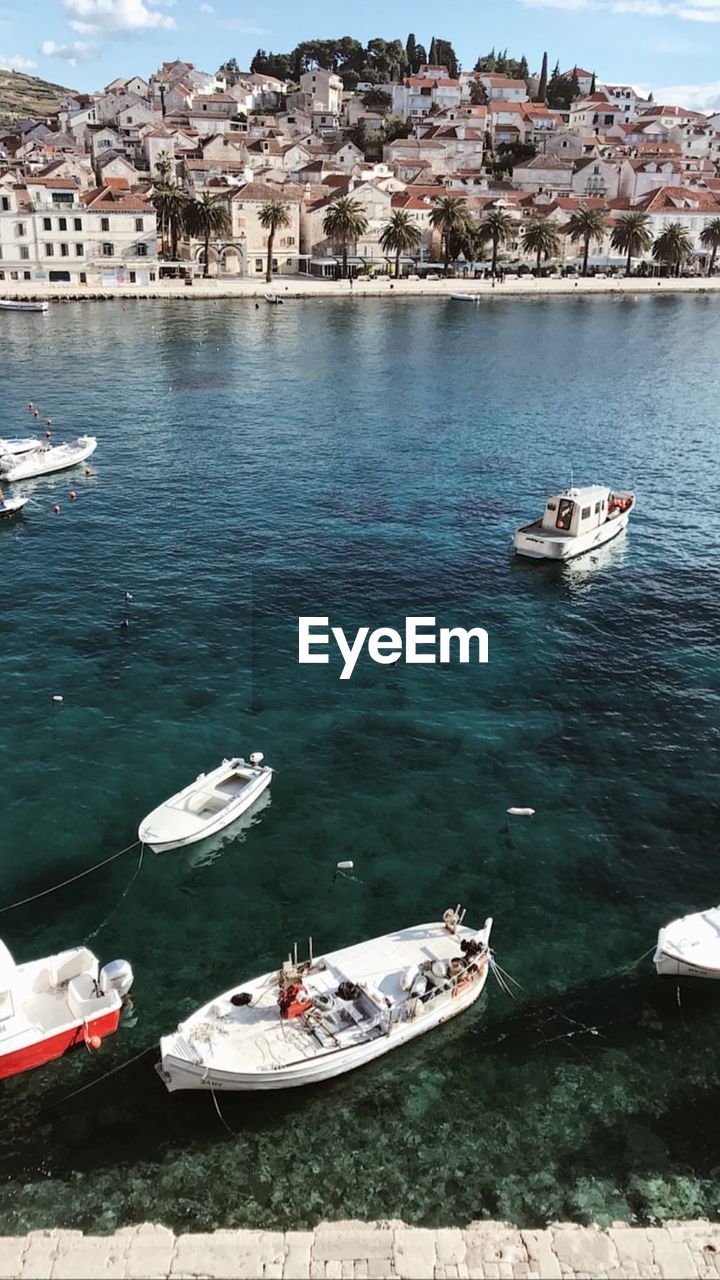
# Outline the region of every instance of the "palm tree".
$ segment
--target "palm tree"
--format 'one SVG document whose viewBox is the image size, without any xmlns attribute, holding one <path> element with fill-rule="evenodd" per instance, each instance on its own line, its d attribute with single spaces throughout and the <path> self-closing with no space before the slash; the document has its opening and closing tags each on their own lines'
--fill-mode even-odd
<svg viewBox="0 0 720 1280">
<path fill-rule="evenodd" d="M 430 221 L 432 228 L 440 229 L 444 255 L 444 273 L 448 274 L 450 259 L 451 238 L 462 231 L 467 221 L 467 207 L 463 198 L 456 196 L 445 196 L 437 199 L 430 215 Z"/>
<path fill-rule="evenodd" d="M 582 275 L 587 276 L 589 252 L 591 241 L 602 242 L 605 231 L 605 224 L 603 212 L 600 208 L 590 208 L 586 206 L 582 206 L 570 216 L 568 225 L 571 242 L 583 242 L 583 266 Z"/>
<path fill-rule="evenodd" d="M 652 235 L 648 225 L 649 219 L 647 214 L 636 211 L 621 215 L 617 220 L 611 236 L 612 247 L 618 251 L 627 254 L 626 276 L 630 276 L 632 258 L 648 251 L 652 244 Z"/>
<path fill-rule="evenodd" d="M 323 221 L 323 231 L 328 238 L 342 246 L 342 276 L 347 277 L 348 244 L 351 240 L 355 242 L 368 231 L 368 222 L 358 201 L 346 196 L 338 198 L 330 205 Z"/>
<path fill-rule="evenodd" d="M 204 239 L 204 263 L 203 278 L 209 278 L 209 249 L 211 237 L 226 236 L 230 234 L 231 222 L 227 208 L 220 203 L 221 197 L 205 191 L 202 196 L 188 201 L 185 214 L 185 222 L 188 232 L 193 236 Z"/>
<path fill-rule="evenodd" d="M 652 246 L 652 255 L 656 262 L 665 264 L 674 269 L 674 276 L 679 276 L 681 264 L 691 256 L 693 249 L 692 238 L 681 222 L 676 221 L 668 224 L 665 229 L 655 240 Z"/>
<path fill-rule="evenodd" d="M 481 225 L 486 239 L 490 240 L 492 244 L 492 256 L 491 273 L 494 278 L 496 274 L 499 245 L 506 242 L 512 235 L 515 229 L 515 223 L 508 213 L 499 209 L 488 212 Z"/>
<path fill-rule="evenodd" d="M 389 220 L 385 225 L 380 236 L 380 245 L 385 253 L 395 252 L 395 279 L 399 279 L 401 254 L 410 252 L 418 247 L 422 237 L 421 229 L 405 210 L 399 209 L 392 213 Z"/>
<path fill-rule="evenodd" d="M 166 150 L 162 150 L 158 154 L 155 161 L 155 168 L 157 172 L 164 181 L 174 169 L 175 163 L 173 156 Z"/>
<path fill-rule="evenodd" d="M 274 238 L 277 230 L 289 226 L 291 221 L 288 204 L 280 200 L 274 199 L 262 205 L 257 216 L 262 227 L 269 231 L 267 250 L 266 283 L 272 283 L 272 261 Z"/>
<path fill-rule="evenodd" d="M 718 250 L 720 247 L 720 218 L 714 218 L 705 226 L 700 236 L 700 241 L 703 247 L 711 250 L 711 255 L 707 274 L 712 275 Z"/>
<path fill-rule="evenodd" d="M 188 201 L 188 197 L 182 188 L 176 183 L 163 183 L 156 186 L 151 197 L 151 201 L 160 220 L 161 236 L 163 242 L 162 251 L 165 252 L 164 236 L 166 227 L 170 230 L 171 243 L 170 256 L 173 261 L 177 260 L 179 234 L 185 229 L 185 218 Z"/>
<path fill-rule="evenodd" d="M 556 228 L 550 218 L 546 217 L 534 218 L 522 232 L 522 245 L 524 252 L 536 252 L 536 273 L 540 276 L 542 258 L 547 258 L 558 255 L 560 251 L 560 238 Z"/>
</svg>

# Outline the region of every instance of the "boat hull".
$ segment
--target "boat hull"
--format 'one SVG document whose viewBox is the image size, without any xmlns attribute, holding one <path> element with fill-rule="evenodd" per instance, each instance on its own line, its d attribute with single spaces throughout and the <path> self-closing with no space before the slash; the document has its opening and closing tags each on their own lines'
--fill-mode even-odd
<svg viewBox="0 0 720 1280">
<path fill-rule="evenodd" d="M 0 503 L 0 519 L 7 519 L 20 513 L 29 500 L 26 498 L 18 499 L 6 499 L 4 503 Z"/>
<path fill-rule="evenodd" d="M 20 456 L 20 460 L 15 463 L 13 459 L 0 468 L 0 472 L 5 480 L 12 481 L 37 477 L 66 470 L 81 464 L 93 454 L 97 447 L 97 440 L 92 437 L 86 437 L 83 447 L 70 456 L 59 453 L 62 446 L 57 446 L 57 453 L 53 449 L 36 453 L 27 453 Z"/>
<path fill-rule="evenodd" d="M 482 995 L 490 966 L 487 961 L 478 978 L 464 989 L 442 1001 L 438 1008 L 415 1019 L 396 1024 L 391 1030 L 366 1043 L 343 1050 L 332 1050 L 325 1054 L 268 1072 L 227 1072 L 185 1059 L 178 1051 L 178 1036 L 174 1035 L 160 1039 L 161 1060 L 156 1069 L 169 1092 L 210 1089 L 226 1092 L 248 1092 L 282 1090 L 321 1083 L 357 1069 L 441 1025 L 467 1010 Z"/>
<path fill-rule="evenodd" d="M 81 1020 L 46 1035 L 40 1039 L 13 1050 L 0 1054 L 0 1079 L 6 1079 L 44 1065 L 63 1056 L 71 1050 L 84 1044 L 92 1035 L 103 1039 L 117 1030 L 120 1018 L 120 1006 L 89 1020 Z"/>
<path fill-rule="evenodd" d="M 168 852 L 175 849 L 184 848 L 203 841 L 219 833 L 242 817 L 269 786 L 272 779 L 272 769 L 265 769 L 256 779 L 243 790 L 242 797 L 237 803 L 229 805 L 195 830 L 181 837 L 163 840 L 152 834 L 151 826 L 153 814 L 149 815 L 139 827 L 138 834 L 140 841 L 156 853 Z"/>
<path fill-rule="evenodd" d="M 566 561 L 595 550 L 611 541 L 626 529 L 629 521 L 630 512 L 628 511 L 583 535 L 571 538 L 555 539 L 543 536 L 541 529 L 525 528 L 517 530 L 513 537 L 513 543 L 517 553 L 528 558 Z"/>
<path fill-rule="evenodd" d="M 9 300 L 0 300 L 0 309 L 4 310 L 46 313 L 50 307 L 47 302 L 28 302 Z"/>
</svg>

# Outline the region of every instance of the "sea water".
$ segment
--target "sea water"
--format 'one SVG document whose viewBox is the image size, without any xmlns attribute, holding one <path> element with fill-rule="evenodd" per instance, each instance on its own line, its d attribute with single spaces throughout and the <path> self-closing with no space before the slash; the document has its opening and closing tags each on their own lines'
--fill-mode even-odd
<svg viewBox="0 0 720 1280">
<path fill-rule="evenodd" d="M 102 960 L 125 956 L 136 969 L 133 1016 L 107 1044 L 2 1084 L 0 1230 L 56 1225 L 101 1230 L 152 1218 L 178 1228 L 308 1225 L 322 1218 L 380 1217 L 443 1225 L 491 1215 L 530 1225 L 554 1218 L 607 1221 L 716 1214 L 720 985 L 661 983 L 647 954 L 662 922 L 720 901 L 717 765 L 720 689 L 717 649 L 720 571 L 717 316 L 713 298 L 510 300 L 498 296 L 476 308 L 439 300 L 289 301 L 280 309 L 240 301 L 79 304 L 4 318 L 0 343 L 0 436 L 28 434 L 30 400 L 53 419 L 54 440 L 95 433 L 100 443 L 89 468 L 17 486 L 33 498 L 26 517 L 0 526 L 3 619 L 0 655 L 0 908 L 66 880 L 132 843 L 145 813 L 222 757 L 260 749 L 276 770 L 269 801 L 223 844 L 160 855 L 135 850 L 63 889 L 0 915 L 0 933 L 20 961 L 87 941 Z M 497 960 L 518 983 L 513 1001 L 492 982 L 474 1011 L 357 1073 L 303 1092 L 219 1099 L 225 1129 L 208 1094 L 168 1095 L 153 1070 L 158 1037 L 212 995 L 278 964 L 295 940 L 320 952 L 438 916 L 460 900 L 473 923 L 493 914 Z M 326 615 L 349 633 L 366 624 L 402 629 L 406 616 L 434 615 L 439 625 L 486 628 L 488 665 L 380 666 L 363 657 L 345 683 L 338 664 L 298 664 L 298 617 Z M 513 558 L 510 535 L 572 481 L 636 489 L 639 501 L 627 535 L 566 567 Z M 507 818 L 510 806 L 535 808 L 535 818 Z M 338 860 L 353 861 L 352 878 L 333 876 Z"/>
</svg>

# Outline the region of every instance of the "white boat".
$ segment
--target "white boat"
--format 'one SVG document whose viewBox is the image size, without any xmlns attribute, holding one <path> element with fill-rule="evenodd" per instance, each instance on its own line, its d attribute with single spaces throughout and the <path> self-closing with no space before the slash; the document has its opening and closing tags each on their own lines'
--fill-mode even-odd
<svg viewBox="0 0 720 1280">
<path fill-rule="evenodd" d="M 441 922 L 417 925 L 313 959 L 298 963 L 296 950 L 278 971 L 265 974 L 227 992 L 195 1011 L 173 1034 L 161 1038 L 158 1072 L 169 1090 L 215 1088 L 225 1091 L 274 1090 L 321 1082 L 355 1069 L 449 1020 L 469 1008 L 480 996 L 487 978 L 491 955 L 489 946 L 492 918 L 478 932 L 463 925 L 464 911 L 448 909 Z"/>
<path fill-rule="evenodd" d="M 238 819 L 271 783 L 273 768 L 262 765 L 263 753 L 252 753 L 248 762 L 241 758 L 225 759 L 219 767 L 207 774 L 202 773 L 189 785 L 159 806 L 143 819 L 138 830 L 139 840 L 158 853 L 190 845 L 215 834 Z"/>
<path fill-rule="evenodd" d="M 280 298 L 274 295 L 266 294 L 265 297 L 266 302 L 272 305 L 283 305 L 283 299 Z"/>
<path fill-rule="evenodd" d="M 0 498 L 0 519 L 8 518 L 20 512 L 30 499 L 26 497 L 6 498 Z"/>
<path fill-rule="evenodd" d="M 100 970 L 97 958 L 86 947 L 78 947 L 23 964 L 16 964 L 5 944 L 0 941 L 0 1079 L 10 1077 L 58 1058 L 73 1047 L 84 1045 L 98 1049 L 103 1038 L 117 1030 L 123 1005 L 133 983 L 132 967 L 124 960 L 112 961 Z"/>
<path fill-rule="evenodd" d="M 659 930 L 654 960 L 659 975 L 698 977 L 720 979 L 720 906 L 705 911 L 687 915 L 673 921 Z"/>
<path fill-rule="evenodd" d="M 55 446 L 45 445 L 23 454 L 18 458 L 12 455 L 0 455 L 0 475 L 7 480 L 15 481 L 60 471 L 82 463 L 94 453 L 97 447 L 96 437 L 80 436 L 75 441 Z"/>
<path fill-rule="evenodd" d="M 453 300 L 473 302 L 477 302 L 480 301 L 480 295 L 478 294 L 456 292 L 450 294 L 450 299 Z"/>
<path fill-rule="evenodd" d="M 47 312 L 49 308 L 48 302 L 38 301 L 23 301 L 15 299 L 7 299 L 5 300 L 0 300 L 0 309 L 5 310 L 36 312 Z"/>
<path fill-rule="evenodd" d="M 32 451 L 35 451 L 43 447 L 43 441 L 36 437 L 26 437 L 28 438 L 8 439 L 0 439 L 0 456 L 7 455 L 17 455 Z"/>
<path fill-rule="evenodd" d="M 625 529 L 636 503 L 635 494 L 629 491 L 614 492 L 604 486 L 595 485 L 582 488 L 570 488 L 562 494 L 549 499 L 542 517 L 516 530 L 512 538 L 516 551 L 523 556 L 538 559 L 567 560 L 597 548 L 610 541 Z"/>
</svg>

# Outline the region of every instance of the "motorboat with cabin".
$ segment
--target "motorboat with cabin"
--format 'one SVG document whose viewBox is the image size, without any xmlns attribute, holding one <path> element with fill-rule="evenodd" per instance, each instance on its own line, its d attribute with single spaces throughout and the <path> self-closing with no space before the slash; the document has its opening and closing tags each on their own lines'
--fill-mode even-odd
<svg viewBox="0 0 720 1280">
<path fill-rule="evenodd" d="M 9 481 L 31 478 L 67 469 L 86 461 L 97 449 L 97 438 L 88 436 L 80 436 L 75 441 L 55 446 L 48 444 L 38 445 L 34 450 L 23 453 L 20 457 L 10 454 L 0 456 L 0 476 Z"/>
<path fill-rule="evenodd" d="M 447 909 L 441 921 L 413 926 L 315 958 L 310 940 L 308 959 L 299 963 L 296 947 L 279 969 L 234 987 L 204 1005 L 161 1040 L 158 1072 L 168 1090 L 215 1089 L 226 1091 L 280 1090 L 325 1081 L 354 1069 L 427 1032 L 468 1009 L 482 994 L 491 964 L 490 937 L 493 922 L 490 917 L 479 931 L 466 926 L 460 907 Z"/>
<path fill-rule="evenodd" d="M 100 969 L 98 960 L 87 947 L 78 947 L 22 964 L 16 964 L 6 945 L 0 940 L 0 1079 L 11 1077 L 60 1057 L 73 1048 L 84 1044 L 91 1048 L 99 1048 L 103 1039 L 117 1030 L 122 1009 L 133 983 L 132 967 L 124 960 L 111 961 Z"/>
<path fill-rule="evenodd" d="M 627 527 L 630 515 L 636 504 L 635 494 L 630 491 L 613 491 L 604 486 L 594 485 L 581 488 L 570 488 L 560 495 L 549 498 L 542 517 L 517 529 L 513 536 L 513 544 L 518 554 L 537 559 L 567 560 L 599 547 L 616 537 Z"/>
<path fill-rule="evenodd" d="M 195 780 L 155 809 L 143 819 L 138 830 L 139 840 L 157 853 L 184 847 L 213 836 L 243 815 L 270 784 L 274 769 L 263 764 L 264 754 L 255 751 L 247 762 L 242 758 L 224 759 L 219 767 L 206 774 L 201 772 Z"/>
<path fill-rule="evenodd" d="M 654 960 L 657 972 L 662 976 L 681 976 L 720 979 L 720 906 L 678 918 L 659 930 Z"/>
</svg>

